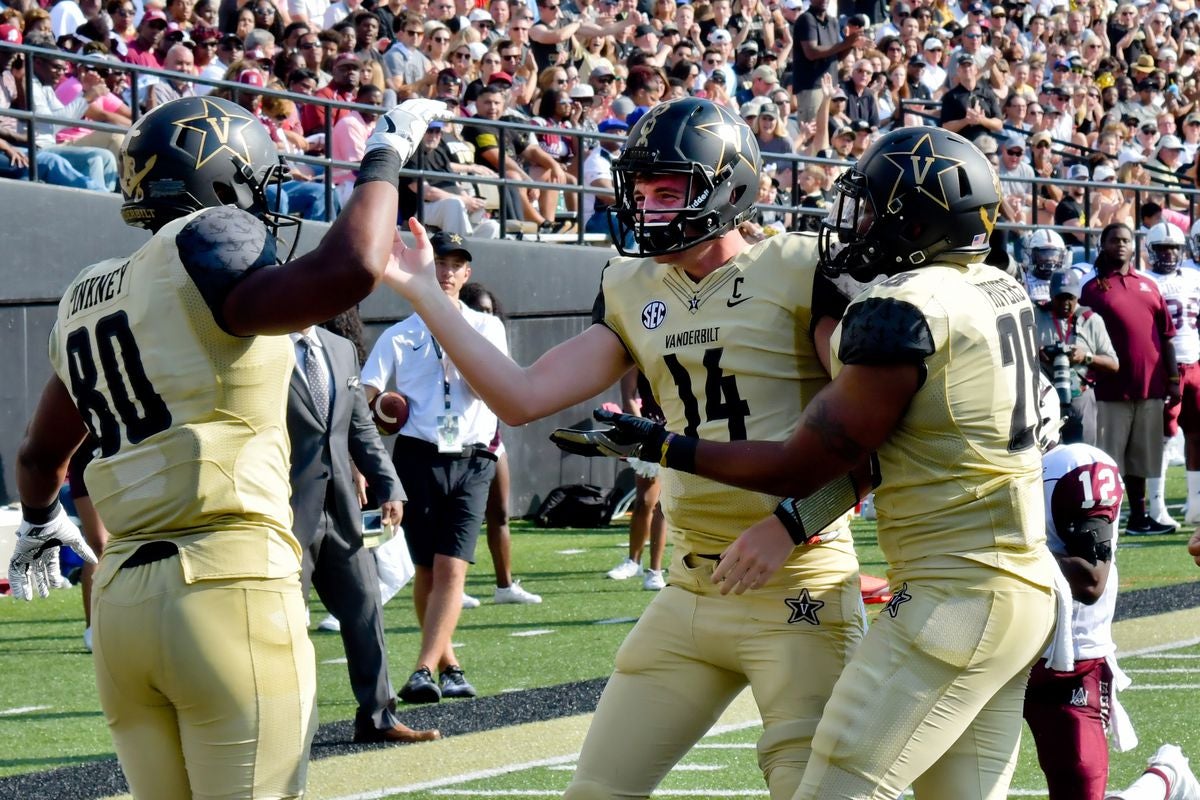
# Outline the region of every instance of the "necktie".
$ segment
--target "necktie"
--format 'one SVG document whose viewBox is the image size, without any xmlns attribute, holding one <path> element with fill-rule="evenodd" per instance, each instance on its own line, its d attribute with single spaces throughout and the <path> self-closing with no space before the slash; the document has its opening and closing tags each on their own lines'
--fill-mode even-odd
<svg viewBox="0 0 1200 800">
<path fill-rule="evenodd" d="M 311 396 L 320 419 L 324 422 L 328 421 L 330 407 L 329 384 L 328 373 L 323 358 L 309 337 L 305 336 L 300 340 L 304 343 L 305 355 L 304 368 L 310 391 Z"/>
</svg>

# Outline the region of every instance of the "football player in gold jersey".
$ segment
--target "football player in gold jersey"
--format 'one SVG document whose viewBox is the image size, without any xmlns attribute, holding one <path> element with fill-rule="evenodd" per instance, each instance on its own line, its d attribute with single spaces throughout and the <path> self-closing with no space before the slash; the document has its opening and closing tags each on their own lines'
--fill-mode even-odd
<svg viewBox="0 0 1200 800">
<path fill-rule="evenodd" d="M 881 274 L 889 276 L 854 299 L 831 339 L 833 381 L 809 403 L 795 432 L 784 442 L 711 442 L 667 433 L 637 418 L 616 418 L 599 449 L 632 454 L 717 480 L 773 493 L 805 497 L 877 452 L 882 481 L 875 493 L 880 544 L 888 561 L 893 599 L 869 630 L 837 685 L 814 738 L 814 753 L 796 797 L 802 800 L 891 800 L 912 784 L 919 798 L 1005 799 L 1019 742 L 1023 694 L 1029 669 L 1045 648 L 1055 623 L 1054 566 L 1045 547 L 1038 447 L 1037 353 L 1033 309 L 1021 286 L 984 262 L 1000 199 L 998 182 L 985 157 L 964 138 L 943 130 L 915 126 L 882 136 L 836 184 L 838 194 L 821 234 L 822 269 L 866 280 Z M 738 537 L 712 576 L 724 592 L 758 594 L 772 581 L 805 529 L 788 502 L 776 514 Z M 795 691 L 807 691 L 808 664 L 794 663 Z"/>
<path fill-rule="evenodd" d="M 752 212 L 761 161 L 753 135 L 741 119 L 707 100 L 684 98 L 654 107 L 634 126 L 614 166 L 620 242 L 630 231 L 638 247 L 606 266 L 592 326 L 522 369 L 470 329 L 433 280 L 432 255 L 422 229 L 414 225 L 417 246 L 400 254 L 403 270 L 389 270 L 388 281 L 409 299 L 473 387 L 507 424 L 519 425 L 594 397 L 635 366 L 645 373 L 670 425 L 726 442 L 753 437 L 783 441 L 811 397 L 829 380 L 822 364 L 822 346 L 847 300 L 816 270 L 816 237 L 786 234 L 751 246 L 736 228 Z M 667 588 L 657 594 L 616 655 L 616 665 L 596 712 L 566 798 L 645 798 L 748 684 L 765 722 L 757 756 L 772 798 L 789 799 L 808 760 L 813 732 L 836 679 L 861 635 L 863 620 L 856 559 L 844 519 L 825 532 L 826 544 L 796 549 L 774 578 L 754 595 L 723 596 L 710 580 L 719 552 L 730 546 L 739 532 L 772 509 L 781 498 L 732 488 L 704 479 L 664 470 L 661 503 L 675 547 Z M 797 692 L 789 665 L 804 664 L 804 688 Z"/>
<path fill-rule="evenodd" d="M 315 725 L 315 666 L 300 588 L 300 549 L 291 531 L 286 401 L 294 360 L 289 332 L 323 321 L 358 302 L 378 284 L 391 255 L 396 229 L 398 172 L 443 104 L 411 100 L 385 116 L 368 142 L 353 196 L 320 244 L 310 254 L 281 264 L 276 251 L 278 226 L 289 221 L 269 211 L 263 190 L 286 173 L 267 130 L 251 115 L 226 100 L 199 96 L 167 103 L 142 117 L 126 137 L 120 158 L 124 221 L 154 233 L 132 256 L 102 261 L 80 272 L 60 301 L 49 349 L 55 373 L 45 388 L 19 452 L 17 477 L 24 518 L 9 574 L 17 596 L 48 593 L 60 544 L 86 549 L 56 500 L 69 458 L 90 431 L 100 450 L 85 472 L 90 495 L 110 534 L 93 583 L 94 658 L 100 699 L 123 770 L 135 798 L 296 797 L 303 795 L 308 752 Z M 391 738 L 420 741 L 438 736 L 401 727 L 390 732 Z"/>
</svg>

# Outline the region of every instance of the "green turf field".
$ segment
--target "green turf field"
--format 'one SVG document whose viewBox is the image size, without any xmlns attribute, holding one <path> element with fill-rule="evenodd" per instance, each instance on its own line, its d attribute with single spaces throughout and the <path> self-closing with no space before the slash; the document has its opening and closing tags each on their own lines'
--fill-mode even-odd
<svg viewBox="0 0 1200 800">
<path fill-rule="evenodd" d="M 455 642 L 470 679 L 484 696 L 603 677 L 610 672 L 614 651 L 651 597 L 636 579 L 618 584 L 603 576 L 624 555 L 625 533 L 621 524 L 599 531 L 540 531 L 518 522 L 513 538 L 516 577 L 545 600 L 540 606 L 495 606 L 490 603 L 492 580 L 486 548 L 482 543 L 467 589 L 484 601 L 481 608 L 464 611 Z M 3 777 L 113 758 L 111 744 L 96 698 L 89 654 L 83 649 L 79 592 L 76 587 L 28 604 L 0 597 L 0 797 L 5 796 Z M 310 796 L 324 798 L 555 797 L 566 784 L 589 718 L 582 715 L 465 735 L 418 747 L 380 748 L 315 760 L 310 775 Z M 1186 753 L 1200 756 L 1200 625 L 1200 610 L 1192 609 L 1126 620 L 1116 627 L 1123 665 L 1136 685 L 1122 696 L 1143 742 L 1132 754 L 1113 754 L 1112 785 L 1123 785 L 1139 773 L 1147 756 L 1163 742 L 1179 742 Z M 753 745 L 759 727 L 752 706 L 744 695 L 712 734 L 667 779 L 657 797 L 766 797 L 755 763 Z M 1121 541 L 1119 560 L 1122 591 L 1193 582 L 1200 574 L 1183 548 L 1185 533 Z M 350 719 L 354 714 L 338 634 L 313 632 L 319 664 L 319 710 L 322 723 Z M 406 679 L 419 643 L 407 589 L 384 609 L 393 683 Z M 1044 784 L 1029 746 L 1023 748 L 1012 797 L 1039 797 Z M 884 575 L 872 523 L 856 523 L 855 532 L 864 573 Z M 1170 495 L 1182 495 L 1182 475 L 1173 472 Z M 324 614 L 319 605 L 313 608 L 314 623 Z"/>
</svg>

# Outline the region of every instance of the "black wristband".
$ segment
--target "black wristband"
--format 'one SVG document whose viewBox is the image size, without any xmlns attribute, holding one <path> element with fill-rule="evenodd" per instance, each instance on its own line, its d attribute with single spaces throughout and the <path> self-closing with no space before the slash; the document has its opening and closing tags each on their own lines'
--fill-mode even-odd
<svg viewBox="0 0 1200 800">
<path fill-rule="evenodd" d="M 668 434 L 662 446 L 662 456 L 659 462 L 661 466 L 689 473 L 695 473 L 695 455 L 698 443 L 696 438 L 674 434 Z"/>
<path fill-rule="evenodd" d="M 383 181 L 399 187 L 399 171 L 402 166 L 398 153 L 388 147 L 380 147 L 366 153 L 361 161 L 355 183 L 355 187 L 374 181 Z"/>
<path fill-rule="evenodd" d="M 802 520 L 793 498 L 786 498 L 777 505 L 774 515 L 781 521 L 787 530 L 794 544 L 799 545 L 807 543 L 809 538 Z"/>
<path fill-rule="evenodd" d="M 23 520 L 32 525 L 44 525 L 48 523 L 57 516 L 62 507 L 58 497 L 50 506 L 42 508 L 37 508 L 28 506 L 23 503 L 21 504 L 22 516 Z"/>
</svg>

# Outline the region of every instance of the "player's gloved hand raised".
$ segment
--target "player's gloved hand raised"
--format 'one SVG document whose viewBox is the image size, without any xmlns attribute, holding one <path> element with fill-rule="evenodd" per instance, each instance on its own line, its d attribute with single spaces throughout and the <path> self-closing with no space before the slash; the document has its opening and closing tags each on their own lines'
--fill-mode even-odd
<svg viewBox="0 0 1200 800">
<path fill-rule="evenodd" d="M 404 101 L 379 118 L 373 133 L 367 138 L 364 154 L 380 148 L 389 148 L 396 151 L 402 164 L 415 152 L 431 120 L 450 118 L 450 113 L 444 102 L 427 99 L 417 98 Z"/>
<path fill-rule="evenodd" d="M 36 524 L 23 519 L 17 531 L 18 538 L 10 561 L 8 575 L 13 596 L 19 599 L 32 600 L 34 590 L 43 598 L 48 596 L 51 588 L 59 588 L 65 585 L 59 566 L 59 550 L 61 546 L 68 546 L 89 564 L 97 564 L 97 557 L 85 541 L 79 529 L 70 519 L 58 503 L 48 516 L 48 521 Z"/>
<path fill-rule="evenodd" d="M 643 417 L 613 412 L 603 409 L 596 409 L 592 416 L 599 422 L 608 423 L 611 427 L 589 430 L 560 428 L 549 437 L 560 449 L 574 454 L 592 457 L 603 456 L 619 458 L 634 458 L 655 463 L 662 462 L 665 444 L 673 437 L 663 425 Z"/>
</svg>

